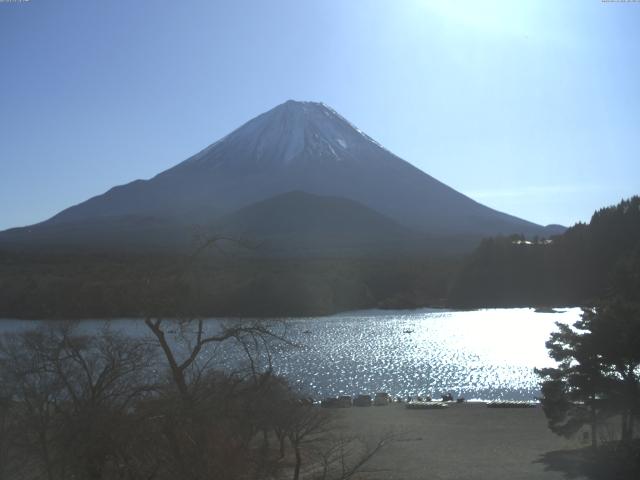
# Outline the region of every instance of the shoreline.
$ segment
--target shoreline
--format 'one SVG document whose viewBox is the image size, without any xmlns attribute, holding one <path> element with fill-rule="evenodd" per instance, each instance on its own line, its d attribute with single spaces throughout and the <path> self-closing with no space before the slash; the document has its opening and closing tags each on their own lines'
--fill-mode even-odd
<svg viewBox="0 0 640 480">
<path fill-rule="evenodd" d="M 581 305 L 561 305 L 549 307 L 544 307 L 528 305 L 510 306 L 488 306 L 466 307 L 440 306 L 401 307 L 393 308 L 371 307 L 373 308 L 340 310 L 329 313 L 307 314 L 271 315 L 266 314 L 261 316 L 229 315 L 194 316 L 192 319 L 246 321 L 265 321 L 269 320 L 284 321 L 304 318 L 309 319 L 315 318 L 326 319 L 335 316 L 360 314 L 364 313 L 385 315 L 391 312 L 407 312 L 411 313 L 430 312 L 468 312 L 492 310 L 519 310 L 523 309 L 532 310 L 536 313 L 547 314 L 556 314 L 574 308 L 581 308 Z M 18 316 L 6 317 L 0 316 L 0 323 L 6 321 L 35 322 L 68 322 L 138 320 L 142 321 L 147 317 L 131 315 L 133 316 L 88 316 L 79 317 L 75 316 L 41 317 L 24 317 Z M 178 320 L 178 317 L 162 317 L 168 320 Z"/>
</svg>

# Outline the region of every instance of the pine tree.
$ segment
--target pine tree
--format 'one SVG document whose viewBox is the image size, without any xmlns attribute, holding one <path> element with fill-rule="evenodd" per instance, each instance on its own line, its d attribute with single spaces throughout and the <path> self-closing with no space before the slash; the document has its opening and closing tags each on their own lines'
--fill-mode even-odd
<svg viewBox="0 0 640 480">
<path fill-rule="evenodd" d="M 616 414 L 620 415 L 622 440 L 626 442 L 633 438 L 633 427 L 640 411 L 640 305 L 617 298 L 605 301 L 592 308 L 584 308 L 581 319 L 572 326 L 558 324 L 559 331 L 553 333 L 546 345 L 552 358 L 558 362 L 558 367 L 536 370 L 543 380 L 541 401 L 551 430 L 559 435 L 572 436 L 585 425 L 591 426 L 592 445 L 597 448 L 597 437 L 598 425 L 603 419 Z"/>
</svg>

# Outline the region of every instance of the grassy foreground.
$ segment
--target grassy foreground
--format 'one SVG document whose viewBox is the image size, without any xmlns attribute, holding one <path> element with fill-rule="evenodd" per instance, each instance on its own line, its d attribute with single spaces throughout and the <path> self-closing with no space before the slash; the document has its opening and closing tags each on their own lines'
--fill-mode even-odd
<svg viewBox="0 0 640 480">
<path fill-rule="evenodd" d="M 371 437 L 380 436 L 392 430 L 399 436 L 381 451 L 366 465 L 365 470 L 358 478 L 375 480 L 390 479 L 414 480 L 423 479 L 436 480 L 440 479 L 549 480 L 566 478 L 563 469 L 547 459 L 554 457 L 552 452 L 578 449 L 585 446 L 577 440 L 566 440 L 555 435 L 549 431 L 543 411 L 540 407 L 525 409 L 491 409 L 480 403 L 453 404 L 444 410 L 408 410 L 401 403 L 382 407 L 353 408 L 336 411 L 344 427 L 350 434 Z M 572 478 L 586 478 L 578 476 Z"/>
</svg>

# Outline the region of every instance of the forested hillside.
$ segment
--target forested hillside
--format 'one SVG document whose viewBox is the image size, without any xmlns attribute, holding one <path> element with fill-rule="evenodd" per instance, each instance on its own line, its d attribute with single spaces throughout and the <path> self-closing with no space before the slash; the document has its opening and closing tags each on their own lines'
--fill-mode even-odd
<svg viewBox="0 0 640 480">
<path fill-rule="evenodd" d="M 595 212 L 589 224 L 577 224 L 562 235 L 546 239 L 526 239 L 521 236 L 486 238 L 468 258 L 421 255 L 362 255 L 358 257 L 309 258 L 263 258 L 221 254 L 214 248 L 191 260 L 185 255 L 30 252 L 0 251 L 0 318 L 69 318 L 143 316 L 150 312 L 165 316 L 183 315 L 276 316 L 317 315 L 364 308 L 413 308 L 429 306 L 460 308 L 579 305 L 607 295 L 611 289 L 629 298 L 637 298 L 640 293 L 640 196 Z"/>
<path fill-rule="evenodd" d="M 449 297 L 449 305 L 461 307 L 504 306 L 544 306 L 581 304 L 597 297 L 607 296 L 613 288 L 632 297 L 640 295 L 640 197 L 635 196 L 614 206 L 601 209 L 594 214 L 589 224 L 578 223 L 563 234 L 549 239 L 535 239 L 528 241 L 521 237 L 516 236 L 485 239 L 465 263 L 454 282 Z"/>
<path fill-rule="evenodd" d="M 444 304 L 449 282 L 459 265 L 456 259 L 417 257 L 396 258 L 380 257 L 300 259 L 272 258 L 245 258 L 209 253 L 199 256 L 194 262 L 185 256 L 94 254 L 21 254 L 0 252 L 0 318 L 85 318 L 140 317 L 151 313 L 163 316 L 197 315 L 262 316 L 318 315 L 364 308 L 409 308 Z"/>
</svg>

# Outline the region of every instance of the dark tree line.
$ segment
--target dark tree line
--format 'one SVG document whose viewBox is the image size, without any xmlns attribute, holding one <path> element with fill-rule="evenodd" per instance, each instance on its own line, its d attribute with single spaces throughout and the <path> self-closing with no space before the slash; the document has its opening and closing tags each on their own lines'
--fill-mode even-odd
<svg viewBox="0 0 640 480">
<path fill-rule="evenodd" d="M 406 308 L 443 304 L 452 275 L 458 264 L 456 259 L 422 257 L 400 258 L 377 257 L 321 259 L 299 258 L 248 258 L 203 254 L 193 275 L 186 278 L 177 277 L 175 266 L 185 263 L 185 255 L 130 255 L 120 254 L 0 252 L 0 318 L 108 318 L 144 316 L 151 309 L 166 316 L 172 316 L 188 307 L 202 316 L 251 316 L 266 317 L 329 314 L 346 310 L 381 307 Z M 189 303 L 167 303 L 167 296 L 177 292 L 180 299 L 189 298 Z M 199 293 L 195 299 L 192 291 L 197 289 Z"/>
<path fill-rule="evenodd" d="M 202 316 L 253 316 L 264 317 L 331 314 L 339 311 L 369 308 L 413 308 L 426 306 L 473 307 L 545 306 L 585 304 L 613 289 L 628 288 L 637 284 L 640 268 L 640 197 L 635 197 L 594 213 L 589 224 L 578 224 L 552 239 L 526 239 L 520 235 L 484 239 L 469 257 L 407 254 L 330 258 L 281 258 L 203 255 L 198 263 L 197 283 L 175 276 L 175 266 L 184 263 L 185 254 L 96 253 L 77 251 L 0 251 L 0 316 L 11 318 L 101 318 L 145 316 L 150 305 L 159 313 L 169 317 L 187 306 Z M 183 300 L 196 284 L 200 294 L 196 300 L 191 296 L 189 305 L 166 304 L 167 292 L 179 292 Z M 616 280 L 625 276 L 627 284 Z M 636 278 L 635 283 L 628 283 L 630 277 Z"/>
<path fill-rule="evenodd" d="M 636 196 L 617 205 L 599 210 L 593 216 L 589 224 L 580 223 L 569 229 L 562 235 L 549 239 L 526 239 L 520 236 L 502 237 L 485 239 L 468 259 L 454 281 L 449 297 L 449 305 L 464 307 L 499 306 L 543 306 L 588 304 L 613 291 L 624 291 L 629 295 L 640 296 L 640 197 Z"/>
</svg>

